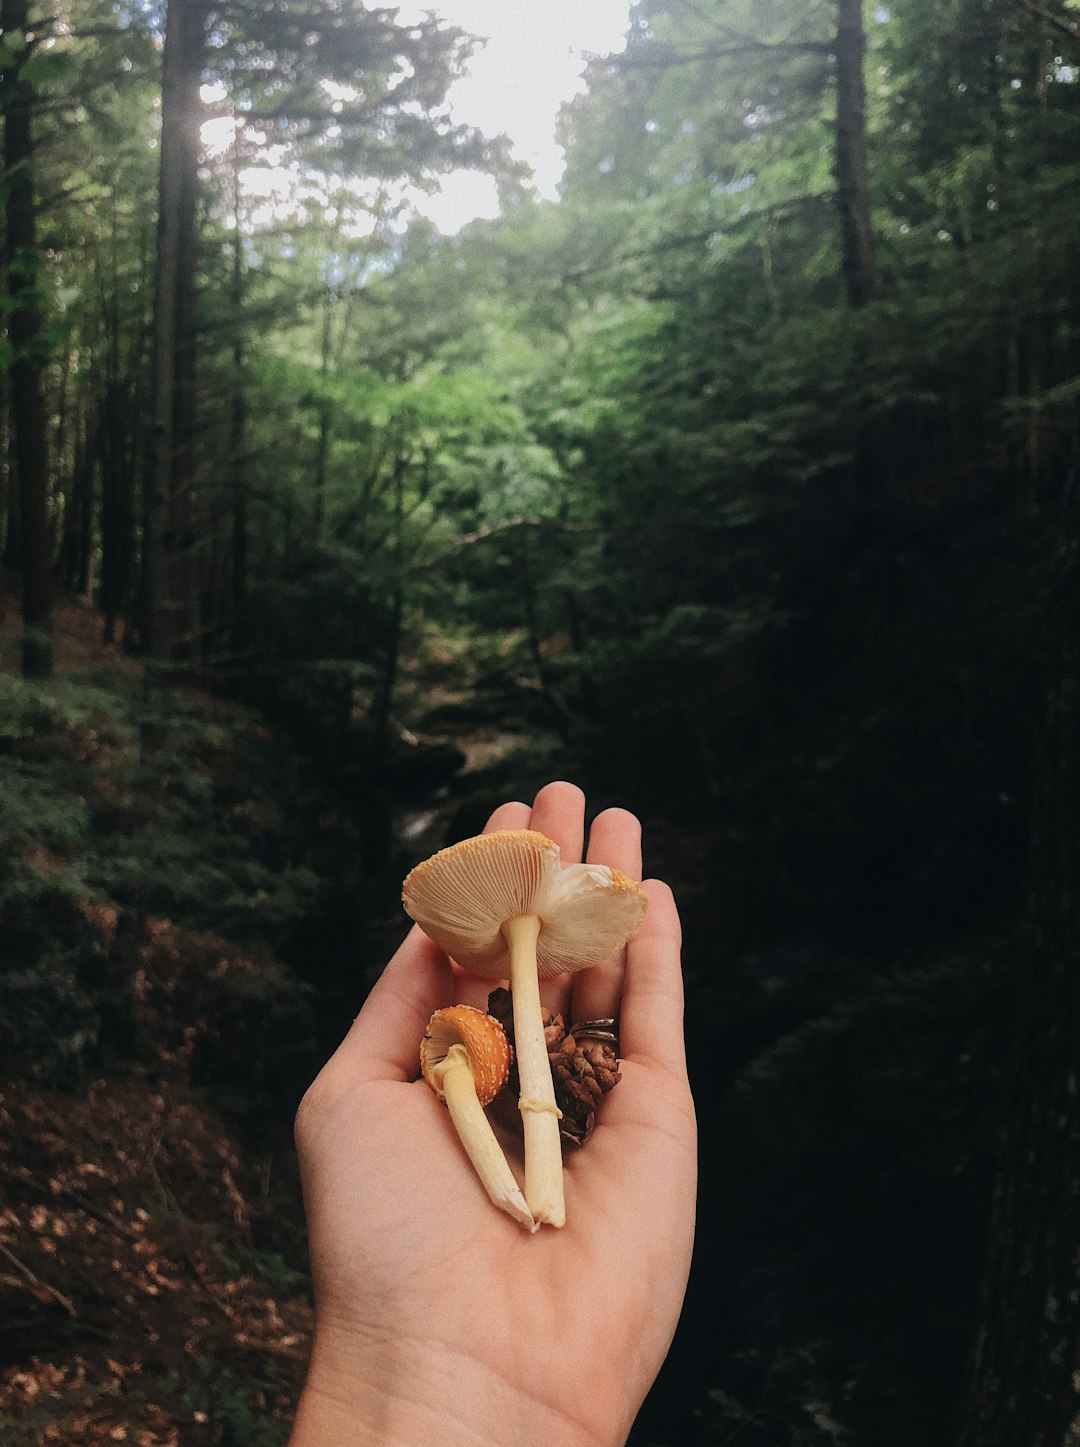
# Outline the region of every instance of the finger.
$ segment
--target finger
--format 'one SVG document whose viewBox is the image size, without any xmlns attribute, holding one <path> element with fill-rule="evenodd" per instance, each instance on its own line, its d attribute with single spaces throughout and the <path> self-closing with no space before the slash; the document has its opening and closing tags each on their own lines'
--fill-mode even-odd
<svg viewBox="0 0 1080 1447">
<path fill-rule="evenodd" d="M 499 979 L 478 977 L 452 961 L 454 1003 L 468 1005 L 486 1012 L 488 995 L 502 983 Z"/>
<path fill-rule="evenodd" d="M 454 994 L 453 974 L 445 953 L 415 925 L 376 982 L 354 1023 L 329 1064 L 328 1070 L 346 1072 L 351 1080 L 412 1080 L 418 1075 L 419 1045 L 432 1012 L 452 1002 Z"/>
<path fill-rule="evenodd" d="M 635 938 L 629 942 L 620 1023 L 620 1055 L 685 1075 L 686 1066 L 683 1033 L 683 986 L 680 957 L 681 929 L 677 908 L 669 887 L 657 880 L 648 880 L 644 887 L 649 898 L 648 910 Z"/>
<path fill-rule="evenodd" d="M 642 867 L 641 826 L 635 815 L 623 809 L 611 808 L 598 815 L 590 830 L 587 863 L 605 864 L 624 873 L 633 879 L 640 880 Z M 620 951 L 608 960 L 573 977 L 571 1023 L 618 1016 L 624 979 L 625 951 Z"/>
<path fill-rule="evenodd" d="M 636 816 L 623 808 L 610 808 L 599 814 L 593 822 L 590 831 L 587 862 L 608 865 L 623 872 L 636 881 L 640 881 L 642 873 L 641 826 Z"/>
<path fill-rule="evenodd" d="M 580 788 L 570 782 L 556 781 L 544 786 L 535 797 L 528 827 L 545 835 L 559 846 L 562 866 L 581 862 L 583 849 L 585 796 Z"/>
<path fill-rule="evenodd" d="M 544 786 L 537 794 L 533 804 L 530 827 L 551 839 L 559 846 L 562 867 L 581 862 L 583 853 L 585 797 L 581 789 L 569 782 L 557 781 Z M 548 1009 L 566 1016 L 569 1009 L 571 988 L 570 976 L 541 983 L 542 1004 Z"/>
<path fill-rule="evenodd" d="M 513 830 L 528 829 L 530 825 L 531 810 L 528 805 L 518 802 L 509 802 L 498 806 L 493 812 L 484 827 L 483 833 L 487 834 L 500 830 Z"/>
</svg>

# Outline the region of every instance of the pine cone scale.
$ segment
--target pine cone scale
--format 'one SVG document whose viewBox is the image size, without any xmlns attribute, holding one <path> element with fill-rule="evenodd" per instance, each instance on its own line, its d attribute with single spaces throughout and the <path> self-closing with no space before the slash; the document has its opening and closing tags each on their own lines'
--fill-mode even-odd
<svg viewBox="0 0 1080 1447">
<path fill-rule="evenodd" d="M 581 1029 L 581 1038 L 567 1032 L 561 1015 L 544 1011 L 544 1029 L 557 1103 L 562 1114 L 560 1129 L 564 1139 L 581 1146 L 589 1139 L 596 1124 L 596 1112 L 602 1098 L 620 1079 L 615 1036 L 611 1021 L 589 1021 Z M 487 1011 L 501 1023 L 512 1045 L 514 1041 L 511 992 L 501 988 L 490 993 Z M 512 1067 L 509 1088 L 517 1091 L 516 1068 Z"/>
</svg>

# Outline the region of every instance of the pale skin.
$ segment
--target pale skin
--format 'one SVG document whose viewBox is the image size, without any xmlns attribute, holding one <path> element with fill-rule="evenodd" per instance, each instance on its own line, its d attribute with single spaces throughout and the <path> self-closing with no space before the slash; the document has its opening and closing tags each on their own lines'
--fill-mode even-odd
<svg viewBox="0 0 1080 1447">
<path fill-rule="evenodd" d="M 668 886 L 650 879 L 648 912 L 636 937 L 617 959 L 543 988 L 544 1003 L 571 1020 L 618 1016 L 622 1081 L 603 1103 L 599 1126 L 585 1148 L 566 1157 L 566 1226 L 531 1234 L 491 1205 L 462 1151 L 447 1111 L 417 1074 L 418 1045 L 432 1011 L 459 1002 L 483 1007 L 492 984 L 462 972 L 415 927 L 390 962 L 345 1040 L 306 1094 L 296 1124 L 316 1300 L 315 1347 L 289 1447 L 620 1447 L 668 1350 L 682 1304 L 693 1241 L 697 1136 L 683 1049 L 679 919 Z M 584 797 L 574 785 L 559 782 L 543 788 L 532 805 L 509 803 L 494 812 L 486 829 L 535 829 L 559 843 L 564 864 L 583 859 Z M 641 830 L 632 814 L 612 808 L 592 823 L 586 858 L 641 879 Z"/>
</svg>

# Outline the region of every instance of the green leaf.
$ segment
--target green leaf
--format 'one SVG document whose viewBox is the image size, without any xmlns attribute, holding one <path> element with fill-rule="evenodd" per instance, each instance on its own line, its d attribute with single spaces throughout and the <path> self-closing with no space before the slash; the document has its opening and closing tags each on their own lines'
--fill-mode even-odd
<svg viewBox="0 0 1080 1447">
<path fill-rule="evenodd" d="M 22 80 L 36 91 L 42 91 L 51 83 L 71 71 L 73 62 L 70 54 L 56 50 L 38 50 L 22 66 L 19 73 Z"/>
</svg>

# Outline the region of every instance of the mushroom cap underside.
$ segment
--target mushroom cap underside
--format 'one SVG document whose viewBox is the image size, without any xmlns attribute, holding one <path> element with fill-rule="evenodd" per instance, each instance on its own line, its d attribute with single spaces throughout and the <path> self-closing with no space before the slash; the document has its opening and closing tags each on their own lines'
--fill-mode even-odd
<svg viewBox="0 0 1080 1447">
<path fill-rule="evenodd" d="M 420 1048 L 420 1059 L 423 1076 L 441 1098 L 443 1093 L 434 1072 L 437 1066 L 445 1060 L 452 1046 L 459 1044 L 463 1046 L 467 1054 L 477 1096 L 481 1106 L 490 1103 L 506 1083 L 512 1059 L 512 1049 L 501 1023 L 477 1008 L 459 1004 L 436 1011 L 429 1020 Z"/>
<path fill-rule="evenodd" d="M 416 867 L 404 881 L 403 900 L 407 913 L 462 966 L 485 978 L 506 978 L 509 966 L 509 947 L 502 927 L 511 918 L 536 914 L 541 923 L 536 949 L 539 975 L 548 977 L 597 965 L 622 947 L 638 927 L 648 904 L 643 888 L 620 871 L 603 865 L 583 864 L 561 868 L 559 846 L 537 831 L 497 831 L 447 848 Z"/>
</svg>

